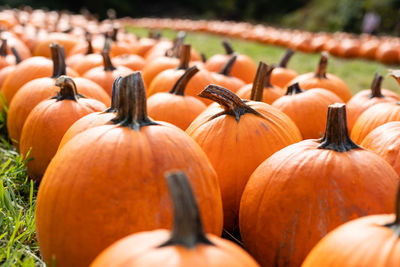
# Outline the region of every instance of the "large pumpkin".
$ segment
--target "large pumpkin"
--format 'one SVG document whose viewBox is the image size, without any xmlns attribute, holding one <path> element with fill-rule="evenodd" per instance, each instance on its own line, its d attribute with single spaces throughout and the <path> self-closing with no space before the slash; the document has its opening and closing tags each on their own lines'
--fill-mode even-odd
<svg viewBox="0 0 400 267">
<path fill-rule="evenodd" d="M 131 235 L 115 243 L 102 252 L 94 261 L 90 267 L 132 266 L 131 267 L 163 266 L 168 267 L 204 266 L 205 262 L 211 267 L 217 267 L 230 266 L 239 267 L 244 266 L 248 267 L 259 266 L 243 249 L 233 243 L 211 234 L 205 235 L 196 201 L 188 181 L 185 174 L 181 172 L 174 172 L 166 175 L 167 183 L 174 206 L 174 222 L 172 231 L 164 230 L 156 230 L 149 232 L 144 232 Z"/>
<path fill-rule="evenodd" d="M 347 132 L 345 104 L 334 104 L 329 107 L 325 136 L 321 139 L 315 139 L 305 140 L 287 147 L 275 153 L 260 165 L 251 176 L 244 191 L 241 201 L 239 218 L 241 235 L 245 248 L 264 266 L 299 266 L 315 244 L 330 231 L 339 225 L 352 219 L 370 214 L 390 212 L 393 208 L 393 203 L 399 178 L 397 174 L 386 161 L 372 152 L 361 148 L 351 141 Z"/>
<path fill-rule="evenodd" d="M 285 114 L 265 103 L 252 101 L 245 102 L 229 90 L 215 85 L 210 85 L 199 95 L 221 104 L 210 107 L 196 118 L 186 131 L 202 148 L 208 156 L 218 175 L 222 196 L 224 211 L 224 227 L 231 232 L 237 231 L 237 223 L 240 198 L 246 183 L 251 174 L 260 163 L 278 150 L 301 140 L 301 135 L 295 124 Z"/>
<path fill-rule="evenodd" d="M 323 238 L 311 251 L 302 265 L 302 267 L 317 267 L 321 266 L 340 267 L 379 267 L 400 266 L 400 190 L 397 194 L 396 207 L 393 214 L 372 215 L 353 220 L 338 227 Z"/>
<path fill-rule="evenodd" d="M 222 203 L 216 174 L 206 156 L 199 146 L 180 129 L 167 123 L 152 121 L 147 115 L 144 85 L 139 71 L 122 79 L 122 88 L 126 88 L 128 105 L 118 112 L 117 116 L 110 124 L 92 128 L 77 135 L 62 147 L 54 157 L 47 169 L 39 189 L 36 212 L 37 235 L 41 253 L 46 263 L 50 264 L 54 260 L 57 266 L 86 266 L 105 248 L 119 239 L 133 233 L 161 228 L 170 228 L 172 224 L 172 206 L 167 193 L 167 188 L 163 177 L 165 172 L 178 169 L 186 172 L 199 204 L 206 232 L 220 235 L 222 230 Z"/>
<path fill-rule="evenodd" d="M 32 109 L 24 124 L 21 134 L 20 151 L 25 158 L 33 158 L 27 164 L 28 173 L 32 179 L 40 180 L 45 171 L 47 166 L 54 155 L 63 136 L 69 127 L 78 119 L 90 113 L 103 110 L 107 107 L 97 100 L 85 98 L 77 93 L 76 86 L 72 79 L 67 76 L 60 76 L 55 83 L 56 86 L 60 87 L 60 91 L 52 98 L 42 102 Z"/>
</svg>

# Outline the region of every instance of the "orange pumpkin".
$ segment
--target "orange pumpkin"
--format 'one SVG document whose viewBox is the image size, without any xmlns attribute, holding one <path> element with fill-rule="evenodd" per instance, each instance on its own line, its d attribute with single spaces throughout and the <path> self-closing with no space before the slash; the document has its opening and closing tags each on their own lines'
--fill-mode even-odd
<svg viewBox="0 0 400 267">
<path fill-rule="evenodd" d="M 122 99 L 129 102 L 118 111 L 117 117 L 107 125 L 91 128 L 77 135 L 62 147 L 55 156 L 48 167 L 41 183 L 37 199 L 36 218 L 37 237 L 41 253 L 46 263 L 50 263 L 54 257 L 58 266 L 87 266 L 104 249 L 119 239 L 133 233 L 161 228 L 170 228 L 172 224 L 172 205 L 167 196 L 167 189 L 163 176 L 166 171 L 177 169 L 186 172 L 198 201 L 206 232 L 220 235 L 222 230 L 222 204 L 216 174 L 203 151 L 186 133 L 171 124 L 153 121 L 147 116 L 144 84 L 139 71 L 122 79 L 120 88 L 125 88 L 127 97 Z"/>
<path fill-rule="evenodd" d="M 214 72 L 218 72 L 233 55 L 237 55 L 237 60 L 236 64 L 232 68 L 232 76 L 236 77 L 242 80 L 246 83 L 251 83 L 256 73 L 257 66 L 249 56 L 243 54 L 239 54 L 235 53 L 231 45 L 227 41 L 223 41 L 222 44 L 225 50 L 226 54 L 224 55 L 218 54 L 213 56 L 209 58 L 205 64 L 205 68 L 210 71 Z"/>
<path fill-rule="evenodd" d="M 295 83 L 299 83 L 300 87 L 304 89 L 319 88 L 323 88 L 328 90 L 334 93 L 340 97 L 345 103 L 351 98 L 351 94 L 350 90 L 346 84 L 338 77 L 332 74 L 327 73 L 326 71 L 328 60 L 328 56 L 325 52 L 321 53 L 321 58 L 315 73 L 308 73 L 300 75 L 295 78 L 288 83 L 286 87 L 287 87 Z"/>
<path fill-rule="evenodd" d="M 272 104 L 276 100 L 284 94 L 283 90 L 276 86 L 273 86 L 270 81 L 271 77 L 271 73 L 274 71 L 274 66 L 268 66 L 264 63 L 260 62 L 254 79 L 253 84 L 249 84 L 244 86 L 238 90 L 237 95 L 243 99 L 247 99 L 264 102 L 268 104 Z"/>
<path fill-rule="evenodd" d="M 16 67 L 22 60 L 17 51 L 12 47 L 11 49 L 15 57 L 15 65 L 10 65 L 5 67 L 0 70 L 0 87 L 1 89 L 4 83 L 4 82 L 8 76 L 9 75 L 14 71 Z"/>
<path fill-rule="evenodd" d="M 49 58 L 51 57 L 51 53 L 48 49 L 49 45 L 53 43 L 57 43 L 64 47 L 66 55 L 67 56 L 69 56 L 69 53 L 72 48 L 76 45 L 78 41 L 76 37 L 66 33 L 56 32 L 52 32 L 47 35 L 44 39 L 38 41 L 35 46 L 33 51 L 33 55 L 36 56 L 41 56 Z"/>
<path fill-rule="evenodd" d="M 241 194 L 250 175 L 261 162 L 280 149 L 301 140 L 301 136 L 297 127 L 285 114 L 265 103 L 249 101 L 245 102 L 229 90 L 215 85 L 209 85 L 200 95 L 222 105 L 210 107 L 195 119 L 186 131 L 202 148 L 208 156 L 218 175 L 222 196 L 224 212 L 224 228 L 234 233 L 237 229 L 237 219 Z"/>
<path fill-rule="evenodd" d="M 5 39 L 1 39 L 0 52 L 0 69 L 1 69 L 10 65 L 14 65 L 16 63 L 16 59 L 14 55 L 12 54 L 8 54 L 7 47 L 7 40 Z"/>
<path fill-rule="evenodd" d="M 259 266 L 243 249 L 233 243 L 211 234 L 205 234 L 195 198 L 188 180 L 183 172 L 174 172 L 166 175 L 167 183 L 174 206 L 174 222 L 172 231 L 164 230 L 156 230 L 149 232 L 138 233 L 124 238 L 116 242 L 105 250 L 92 262 L 91 267 L 128 266 L 162 266 L 169 267 L 204 266 L 205 261 L 209 267 L 235 266 L 233 267 L 246 266 L 250 267 Z"/>
<path fill-rule="evenodd" d="M 122 66 L 126 67 L 135 71 L 140 70 L 142 70 L 145 64 L 145 63 L 144 59 L 140 56 L 133 54 L 125 54 L 114 57 L 113 58 L 113 62 L 118 66 Z"/>
<path fill-rule="evenodd" d="M 222 67 L 218 73 L 214 72 L 212 72 L 212 83 L 228 89 L 232 91 L 232 92 L 236 92 L 241 88 L 245 86 L 245 82 L 238 78 L 231 75 L 231 71 L 237 59 L 237 55 L 232 55 L 226 62 Z"/>
<path fill-rule="evenodd" d="M 320 266 L 343 267 L 375 267 L 396 266 L 400 266 L 400 247 L 399 243 L 400 217 L 400 190 L 397 195 L 395 214 L 372 215 L 353 220 L 338 227 L 323 238 L 311 251 L 302 265 L 302 267 L 315 267 Z"/>
<path fill-rule="evenodd" d="M 287 65 L 292 56 L 293 56 L 294 52 L 292 49 L 287 49 L 279 64 L 276 68 L 274 68 L 271 74 L 271 84 L 281 88 L 284 88 L 287 83 L 296 77 L 299 74 L 297 72 L 291 69 L 287 68 Z"/>
<path fill-rule="evenodd" d="M 192 96 L 185 95 L 185 90 L 187 85 L 190 80 L 200 70 L 195 66 L 186 70 L 184 74 L 180 77 L 173 87 L 168 93 L 160 92 L 149 97 L 147 101 L 148 111 L 149 114 L 153 119 L 163 121 L 169 122 L 182 129 L 182 130 L 186 130 L 191 123 L 200 113 L 206 109 L 206 105 L 201 101 Z"/>
<path fill-rule="evenodd" d="M 382 89 L 381 85 L 383 77 L 377 73 L 376 73 L 372 82 L 371 89 L 361 91 L 356 94 L 348 101 L 347 106 L 347 112 L 348 126 L 350 133 L 352 129 L 355 122 L 362 113 L 370 107 L 378 103 L 393 102 L 400 100 L 400 96 L 394 92 L 386 89 Z"/>
<path fill-rule="evenodd" d="M 345 105 L 337 103 L 329 106 L 325 136 L 321 139 L 305 140 L 287 147 L 275 153 L 260 165 L 251 176 L 246 186 L 241 200 L 239 220 L 241 236 L 245 247 L 249 252 L 263 266 L 299 266 L 313 246 L 325 235 L 340 224 L 355 218 L 369 214 L 388 212 L 393 209 L 393 203 L 399 178 L 397 174 L 387 162 L 372 152 L 361 148 L 352 142 L 348 135 L 346 120 Z"/>
<path fill-rule="evenodd" d="M 56 152 L 61 139 L 69 127 L 78 119 L 92 112 L 100 111 L 106 108 L 104 104 L 94 99 L 86 99 L 77 93 L 76 86 L 72 79 L 67 76 L 59 76 L 56 81 L 55 85 L 61 88 L 58 94 L 51 99 L 43 101 L 32 110 L 27 118 L 21 133 L 20 152 L 26 158 L 34 158 L 27 163 L 28 173 L 32 179 L 40 180 L 45 171 L 48 164 Z"/>
<path fill-rule="evenodd" d="M 319 138 L 323 136 L 325 128 L 327 115 L 328 106 L 332 104 L 342 102 L 342 100 L 335 94 L 327 90 L 318 88 L 307 90 L 303 90 L 300 88 L 298 82 L 288 87 L 286 94 L 272 103 L 272 105 L 286 114 L 293 120 L 298 127 L 304 139 Z"/>
</svg>

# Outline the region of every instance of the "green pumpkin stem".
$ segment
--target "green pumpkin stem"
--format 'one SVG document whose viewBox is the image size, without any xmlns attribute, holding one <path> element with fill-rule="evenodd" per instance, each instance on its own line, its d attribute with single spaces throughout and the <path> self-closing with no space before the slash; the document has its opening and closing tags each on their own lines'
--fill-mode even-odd
<svg viewBox="0 0 400 267">
<path fill-rule="evenodd" d="M 219 73 L 220 74 L 227 76 L 230 76 L 230 73 L 235 62 L 236 62 L 237 56 L 235 55 L 233 55 L 225 64 L 221 69 Z"/>
<path fill-rule="evenodd" d="M 176 95 L 182 96 L 186 95 L 184 93 L 187 85 L 190 80 L 199 70 L 196 66 L 193 66 L 185 71 L 185 72 L 177 81 L 174 86 L 170 91 L 169 93 Z"/>
<path fill-rule="evenodd" d="M 272 88 L 273 86 L 270 81 L 271 79 L 272 72 L 275 68 L 275 66 L 274 65 L 270 65 L 266 74 L 266 78 L 265 80 L 264 87 L 268 88 Z"/>
<path fill-rule="evenodd" d="M 322 149 L 326 149 L 333 150 L 337 152 L 344 152 L 355 149 L 360 147 L 354 143 L 349 136 L 348 132 L 346 114 L 346 108 L 345 104 L 341 103 L 336 103 L 329 106 L 328 109 L 326 128 L 324 137 L 319 140 L 320 144 L 318 148 Z"/>
<path fill-rule="evenodd" d="M 328 60 L 328 53 L 322 51 L 320 61 L 318 65 L 315 73 L 315 77 L 322 79 L 326 79 L 327 68 Z"/>
<path fill-rule="evenodd" d="M 231 91 L 227 89 L 220 86 L 211 84 L 206 87 L 198 96 L 209 99 L 214 101 L 220 104 L 224 109 L 224 111 L 215 115 L 210 119 L 212 119 L 225 114 L 235 117 L 235 121 L 239 122 L 241 116 L 247 113 L 249 113 L 265 118 L 262 114 L 253 109 L 244 102 L 235 94 Z"/>
<path fill-rule="evenodd" d="M 92 40 L 91 35 L 89 32 L 86 32 L 85 37 L 87 44 L 87 50 L 85 54 L 86 55 L 93 54 L 94 52 L 92 44 Z"/>
<path fill-rule="evenodd" d="M 112 63 L 109 52 L 110 51 L 104 50 L 101 53 L 101 54 L 103 58 L 104 71 L 112 71 L 116 70 L 115 66 Z"/>
<path fill-rule="evenodd" d="M 52 78 L 56 78 L 66 74 L 66 73 L 65 52 L 63 47 L 59 45 L 56 43 L 51 43 L 50 45 L 51 55 L 53 63 L 53 73 L 51 77 Z"/>
<path fill-rule="evenodd" d="M 199 244 L 214 245 L 207 237 L 204 231 L 197 203 L 189 182 L 184 172 L 174 172 L 166 174 L 166 179 L 174 207 L 174 218 L 173 227 L 169 239 L 158 247 L 160 247 L 180 245 L 190 249 L 195 247 Z"/>
<path fill-rule="evenodd" d="M 20 63 L 21 61 L 22 63 L 22 59 L 19 54 L 17 50 L 13 47 L 11 47 L 11 51 L 13 54 L 15 58 L 16 65 Z"/>
<path fill-rule="evenodd" d="M 293 56 L 294 52 L 292 49 L 287 49 L 279 64 L 279 67 L 283 68 L 287 68 L 287 65 L 292 56 Z"/>
<path fill-rule="evenodd" d="M 185 44 L 181 46 L 180 61 L 179 65 L 178 65 L 177 69 L 181 69 L 185 70 L 188 69 L 189 64 L 191 55 L 190 53 L 191 51 L 191 46 L 187 44 Z"/>
<path fill-rule="evenodd" d="M 228 41 L 224 40 L 223 42 L 222 40 L 222 44 L 225 50 L 226 55 L 233 55 L 235 51 L 234 50 L 231 45 Z"/>
<path fill-rule="evenodd" d="M 111 106 L 107 109 L 104 111 L 107 113 L 117 112 L 118 111 L 119 99 L 120 89 L 122 77 L 120 76 L 114 80 L 112 88 L 111 101 Z"/>
<path fill-rule="evenodd" d="M 285 95 L 295 95 L 303 92 L 306 90 L 301 89 L 299 85 L 299 83 L 295 83 L 289 86 L 288 87 L 286 92 Z"/>
<path fill-rule="evenodd" d="M 268 65 L 263 62 L 260 61 L 257 70 L 253 83 L 252 87 L 250 100 L 256 101 L 260 101 L 261 102 L 263 98 L 264 86 L 267 76 L 266 76 L 268 69 Z"/>
<path fill-rule="evenodd" d="M 378 73 L 375 73 L 375 75 L 373 81 L 371 85 L 371 93 L 369 96 L 369 98 L 379 97 L 383 97 L 381 90 L 381 85 L 383 80 L 383 76 Z"/>
<path fill-rule="evenodd" d="M 0 56 L 5 57 L 7 56 L 7 39 L 1 39 L 0 54 Z"/>
<path fill-rule="evenodd" d="M 70 100 L 76 101 L 83 96 L 79 95 L 77 91 L 76 85 L 72 78 L 69 77 L 65 75 L 60 75 L 56 80 L 55 85 L 59 87 L 60 87 L 60 91 L 57 94 L 53 99 L 57 99 L 57 101 Z"/>
</svg>

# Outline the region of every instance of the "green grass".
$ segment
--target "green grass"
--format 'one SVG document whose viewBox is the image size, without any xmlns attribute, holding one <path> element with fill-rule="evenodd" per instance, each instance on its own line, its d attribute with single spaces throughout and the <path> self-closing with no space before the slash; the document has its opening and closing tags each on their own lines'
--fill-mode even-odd
<svg viewBox="0 0 400 267">
<path fill-rule="evenodd" d="M 336 75 L 344 80 L 354 94 L 360 90 L 370 88 L 371 83 L 375 73 L 378 72 L 385 76 L 383 83 L 383 87 L 400 93 L 400 88 L 392 77 L 386 77 L 388 68 L 396 68 L 396 66 L 386 66 L 377 62 L 357 59 L 342 59 L 331 56 L 329 59 L 328 72 Z M 209 34 L 190 32 L 187 35 L 186 42 L 190 44 L 199 52 L 203 52 L 209 57 L 218 53 L 225 53 L 221 45 L 221 41 L 225 39 L 230 40 L 232 45 L 237 52 L 247 54 L 257 62 L 261 60 L 268 64 L 273 64 L 278 63 L 286 48 L 274 46 L 248 41 L 232 38 L 227 38 L 220 36 Z M 300 52 L 296 52 L 289 63 L 288 67 L 294 69 L 300 74 L 314 71 L 319 60 L 319 54 L 308 54 Z M 141 28 L 128 27 L 128 30 L 140 36 L 147 36 L 148 30 Z M 176 31 L 170 30 L 163 30 L 163 36 L 171 39 L 176 35 Z"/>
</svg>

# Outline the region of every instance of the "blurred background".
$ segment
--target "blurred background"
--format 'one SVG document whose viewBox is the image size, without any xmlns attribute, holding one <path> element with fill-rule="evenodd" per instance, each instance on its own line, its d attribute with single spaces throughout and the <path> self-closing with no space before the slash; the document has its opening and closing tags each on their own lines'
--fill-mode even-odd
<svg viewBox="0 0 400 267">
<path fill-rule="evenodd" d="M 116 10 L 118 17 L 130 16 L 135 18 L 140 17 L 163 17 L 202 19 L 210 19 L 244 21 L 255 23 L 264 23 L 276 26 L 296 28 L 311 31 L 327 31 L 331 32 L 340 31 L 359 33 L 365 30 L 380 34 L 400 35 L 400 0 L 289 0 L 283 1 L 261 0 L 223 0 L 211 1 L 189 0 L 109 0 L 5 0 L 0 0 L 0 6 L 18 7 L 28 5 L 34 8 L 46 7 L 52 10 L 68 10 L 79 13 L 84 7 L 102 19 L 106 17 L 107 9 L 112 8 Z M 368 28 L 372 23 L 373 29 Z"/>
</svg>

